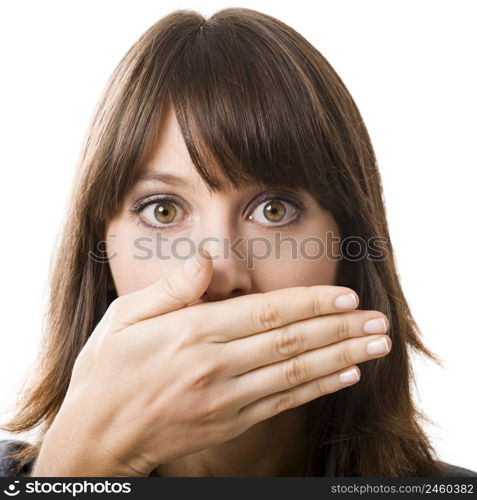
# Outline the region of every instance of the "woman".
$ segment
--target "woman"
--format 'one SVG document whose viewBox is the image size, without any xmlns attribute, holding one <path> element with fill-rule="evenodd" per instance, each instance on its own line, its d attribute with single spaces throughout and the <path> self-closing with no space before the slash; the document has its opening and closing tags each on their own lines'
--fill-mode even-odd
<svg viewBox="0 0 477 500">
<path fill-rule="evenodd" d="M 52 275 L 48 319 L 36 377 L 20 402 L 16 415 L 3 429 L 16 433 L 42 426 L 37 443 L 9 441 L 3 447 L 13 452 L 3 467 L 20 475 L 57 476 L 436 476 L 473 473 L 439 461 L 425 433 L 411 395 L 412 372 L 407 347 L 439 362 L 423 344 L 399 283 L 383 205 L 379 171 L 367 131 L 352 97 L 324 57 L 294 30 L 278 20 L 252 9 L 223 9 L 208 19 L 193 11 L 176 11 L 159 20 L 133 45 L 116 68 L 95 111 L 80 159 L 69 211 Z"/>
</svg>

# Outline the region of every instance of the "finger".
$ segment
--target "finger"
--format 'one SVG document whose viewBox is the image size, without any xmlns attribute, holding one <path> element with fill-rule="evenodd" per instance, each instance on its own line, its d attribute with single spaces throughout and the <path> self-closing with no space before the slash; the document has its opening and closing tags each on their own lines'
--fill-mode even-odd
<svg viewBox="0 0 477 500">
<path fill-rule="evenodd" d="M 265 365 L 285 360 L 309 350 L 322 347 L 354 337 L 359 337 L 372 333 L 386 333 L 389 325 L 386 316 L 378 311 L 357 310 L 344 313 L 321 316 L 299 321 L 256 335 L 235 340 L 224 344 L 221 353 L 228 375 L 239 375 Z"/>
<path fill-rule="evenodd" d="M 279 413 L 299 406 L 324 395 L 336 392 L 341 389 L 353 385 L 359 381 L 360 377 L 360 369 L 356 366 L 352 366 L 344 370 L 311 380 L 296 387 L 277 393 L 267 396 L 251 404 L 241 408 L 238 414 L 238 420 L 245 429 L 257 423 L 274 416 Z"/>
<path fill-rule="evenodd" d="M 388 335 L 373 335 L 360 338 L 353 338 L 324 347 L 308 351 L 289 359 L 248 372 L 235 378 L 235 393 L 241 406 L 249 404 L 269 394 L 284 391 L 301 384 L 335 372 L 351 365 L 386 355 L 393 345 Z M 382 346 L 386 348 L 386 352 L 376 353 L 376 346 Z M 373 352 L 368 352 L 368 346 L 371 342 Z"/>
<path fill-rule="evenodd" d="M 188 308 L 188 313 L 194 324 L 203 324 L 207 339 L 213 342 L 226 342 L 283 326 L 289 323 L 312 317 L 352 310 L 357 307 L 359 300 L 358 295 L 350 288 L 338 286 L 316 285 L 314 286 L 303 286 L 278 289 L 268 292 L 245 295 L 213 303 L 201 303 Z M 170 318 L 173 323 L 176 313 L 172 312 Z M 154 322 L 149 325 L 154 331 Z M 208 321 L 204 325 L 204 318 Z"/>
<path fill-rule="evenodd" d="M 107 312 L 103 317 L 102 321 L 110 321 L 114 323 L 113 331 L 117 331 L 134 324 L 166 313 L 180 309 L 202 296 L 210 282 L 213 270 L 211 256 L 205 249 L 200 250 L 180 268 L 174 270 L 157 281 L 146 287 L 128 294 L 120 296 L 112 302 Z M 198 272 L 194 273 L 192 259 L 198 263 Z"/>
</svg>

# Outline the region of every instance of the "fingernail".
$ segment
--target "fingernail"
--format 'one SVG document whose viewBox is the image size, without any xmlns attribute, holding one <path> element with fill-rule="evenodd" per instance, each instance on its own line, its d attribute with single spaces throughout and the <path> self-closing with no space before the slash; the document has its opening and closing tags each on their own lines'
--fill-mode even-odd
<svg viewBox="0 0 477 500">
<path fill-rule="evenodd" d="M 335 299 L 335 306 L 340 309 L 347 309 L 355 307 L 357 304 L 357 302 L 355 294 L 347 294 L 339 296 Z"/>
<path fill-rule="evenodd" d="M 352 368 L 350 369 L 345 371 L 339 374 L 339 381 L 342 383 L 350 383 L 355 382 L 359 379 L 359 375 L 357 370 L 356 368 Z"/>
<path fill-rule="evenodd" d="M 375 340 L 368 343 L 367 347 L 367 351 L 369 355 L 383 354 L 387 353 L 389 350 L 389 346 L 387 341 L 384 337 L 377 340 Z"/>
<path fill-rule="evenodd" d="M 378 318 L 376 319 L 372 319 L 367 321 L 364 325 L 364 331 L 367 333 L 385 333 L 387 329 L 387 325 L 386 321 L 382 318 Z"/>
<path fill-rule="evenodd" d="M 189 276 L 193 277 L 198 275 L 202 267 L 202 265 L 196 260 L 194 256 L 193 256 L 187 260 L 184 265 L 184 270 Z"/>
</svg>

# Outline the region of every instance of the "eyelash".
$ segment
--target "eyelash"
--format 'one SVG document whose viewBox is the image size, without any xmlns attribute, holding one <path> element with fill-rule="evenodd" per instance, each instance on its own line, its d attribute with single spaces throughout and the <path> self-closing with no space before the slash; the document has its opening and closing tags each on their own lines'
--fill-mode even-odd
<svg viewBox="0 0 477 500">
<path fill-rule="evenodd" d="M 152 232 L 159 230 L 166 229 L 174 224 L 152 225 L 146 222 L 138 215 L 148 206 L 159 202 L 163 203 L 167 202 L 182 206 L 175 197 L 168 195 L 163 195 L 152 199 L 144 199 L 136 201 L 133 206 L 133 208 L 129 210 L 130 215 L 138 216 L 138 226 L 144 227 Z M 275 225 L 271 224 L 269 225 L 274 228 L 291 227 L 297 225 L 301 220 L 306 209 L 305 205 L 301 201 L 293 199 L 282 194 L 278 195 L 271 195 L 261 196 L 256 202 L 256 207 L 266 201 L 285 201 L 293 205 L 296 210 L 298 210 L 298 215 L 288 223 L 280 225 L 280 224 Z"/>
</svg>

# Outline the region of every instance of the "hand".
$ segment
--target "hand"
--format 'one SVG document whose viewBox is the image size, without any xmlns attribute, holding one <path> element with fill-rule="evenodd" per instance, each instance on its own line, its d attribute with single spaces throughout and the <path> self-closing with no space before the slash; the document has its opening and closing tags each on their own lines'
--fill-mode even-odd
<svg viewBox="0 0 477 500">
<path fill-rule="evenodd" d="M 113 301 L 76 359 L 65 400 L 47 435 L 39 457 L 57 455 L 55 475 L 105 475 L 148 476 L 158 465 L 232 439 L 257 423 L 279 413 L 355 383 L 349 380 L 342 383 L 339 375 L 351 367 L 360 375 L 356 364 L 386 353 L 368 354 L 368 342 L 382 339 L 389 350 L 392 343 L 387 335 L 367 334 L 362 327 L 368 319 L 383 319 L 383 333 L 388 325 L 385 315 L 377 311 L 355 310 L 359 299 L 352 289 L 336 286 L 295 287 L 242 296 L 218 302 L 196 303 L 207 288 L 212 276 L 212 261 L 197 254 L 202 269 L 193 277 L 182 268 L 141 290 L 119 297 Z M 336 307 L 335 298 L 349 294 L 356 299 L 343 308 Z"/>
</svg>

